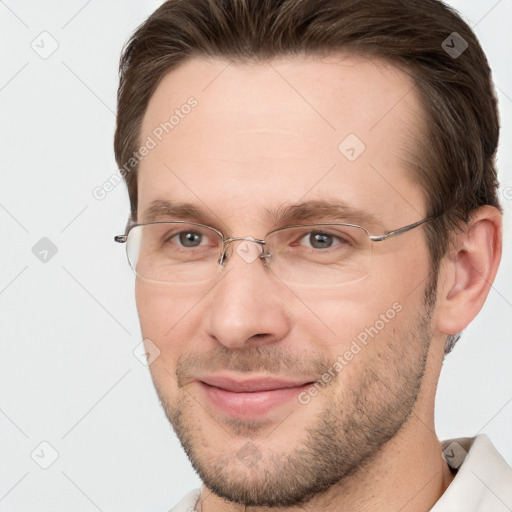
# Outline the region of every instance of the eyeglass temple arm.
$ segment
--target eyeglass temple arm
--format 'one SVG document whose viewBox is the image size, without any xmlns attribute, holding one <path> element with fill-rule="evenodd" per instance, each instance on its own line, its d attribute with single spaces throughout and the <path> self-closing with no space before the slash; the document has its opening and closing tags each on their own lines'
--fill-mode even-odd
<svg viewBox="0 0 512 512">
<path fill-rule="evenodd" d="M 370 240 L 375 241 L 382 241 L 413 229 L 418 226 L 427 222 L 437 217 L 438 216 L 432 216 L 417 222 L 403 227 L 389 232 L 384 235 L 369 235 Z"/>
<path fill-rule="evenodd" d="M 137 224 L 134 220 L 130 217 L 127 222 L 125 230 L 125 234 L 121 235 L 118 235 L 114 236 L 114 241 L 120 243 L 126 243 L 130 229 Z"/>
<path fill-rule="evenodd" d="M 384 235 L 369 235 L 370 240 L 378 242 L 378 241 L 382 241 L 413 229 L 418 226 L 437 217 L 433 216 L 403 227 L 389 232 Z M 225 258 L 227 247 L 229 243 L 238 240 L 248 240 L 263 245 L 267 242 L 263 240 L 255 239 L 251 237 L 237 237 L 235 238 L 231 238 L 224 240 L 223 246 L 223 252 L 220 259 L 223 261 Z M 129 235 L 126 234 L 122 235 L 117 235 L 114 237 L 114 241 L 120 243 L 126 243 L 128 236 Z M 129 220 L 127 228 L 132 226 Z"/>
</svg>

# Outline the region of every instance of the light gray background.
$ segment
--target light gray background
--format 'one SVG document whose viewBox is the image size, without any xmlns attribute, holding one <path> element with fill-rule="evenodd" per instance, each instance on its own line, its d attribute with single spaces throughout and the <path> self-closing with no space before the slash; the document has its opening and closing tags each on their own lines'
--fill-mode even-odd
<svg viewBox="0 0 512 512">
<path fill-rule="evenodd" d="M 133 297 L 133 277 L 125 261 L 124 248 L 112 242 L 113 235 L 123 231 L 129 208 L 124 184 L 118 185 L 100 201 L 93 196 L 93 190 L 117 174 L 112 150 L 118 58 L 122 47 L 132 30 L 161 3 L 155 0 L 23 1 L 0 1 L 0 237 L 0 511 L 161 511 L 169 509 L 188 490 L 200 484 L 157 402 L 148 371 L 132 353 L 141 340 Z M 512 78 L 510 68 L 512 1 L 452 1 L 475 29 L 491 62 L 500 102 L 503 128 L 499 158 L 506 237 L 502 267 L 482 313 L 467 330 L 453 353 L 447 358 L 439 387 L 436 422 L 440 439 L 486 432 L 507 460 L 512 463 L 512 395 L 510 319 L 512 315 L 511 269 L 512 158 L 510 146 L 512 126 Z M 42 263 L 31 250 L 42 237 L 48 237 L 59 251 Z M 39 467 L 52 461 L 53 449 L 59 456 L 47 470 Z M 44 55 L 57 43 L 59 48 L 50 56 Z"/>
</svg>

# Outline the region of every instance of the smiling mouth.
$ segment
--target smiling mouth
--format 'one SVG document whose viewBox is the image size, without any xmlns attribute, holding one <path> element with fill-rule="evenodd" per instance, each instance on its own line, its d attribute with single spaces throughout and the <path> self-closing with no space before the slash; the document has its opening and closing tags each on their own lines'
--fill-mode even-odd
<svg viewBox="0 0 512 512">
<path fill-rule="evenodd" d="M 238 380 L 224 376 L 204 377 L 198 381 L 202 391 L 208 401 L 214 408 L 231 417 L 252 418 L 258 418 L 290 402 L 311 385 L 312 381 L 299 380 L 293 381 L 266 377 Z"/>
</svg>

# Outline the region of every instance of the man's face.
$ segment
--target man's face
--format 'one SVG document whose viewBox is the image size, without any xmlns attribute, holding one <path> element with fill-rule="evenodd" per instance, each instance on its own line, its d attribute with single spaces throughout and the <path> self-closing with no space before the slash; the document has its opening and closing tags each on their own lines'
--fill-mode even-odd
<svg viewBox="0 0 512 512">
<path fill-rule="evenodd" d="M 366 277 L 349 283 L 291 284 L 279 279 L 259 258 L 248 262 L 236 245 L 223 269 L 206 282 L 160 285 L 137 279 L 136 296 L 143 336 L 162 351 L 149 368 L 162 404 L 193 464 L 207 486 L 222 497 L 247 504 L 272 506 L 298 503 L 340 481 L 376 456 L 389 439 L 394 437 L 423 397 L 420 391 L 431 335 L 430 312 L 423 306 L 430 268 L 423 227 L 382 242 L 373 242 L 370 271 Z M 139 140 L 151 137 L 157 144 L 139 165 L 138 221 L 181 220 L 212 225 L 229 237 L 264 238 L 269 231 L 283 226 L 279 214 L 287 209 L 297 216 L 287 218 L 287 225 L 346 221 L 361 224 L 376 236 L 422 219 L 426 210 L 422 192 L 409 178 L 405 162 L 422 113 L 410 78 L 390 65 L 347 55 L 322 60 L 301 58 L 246 65 L 193 59 L 165 76 L 148 104 Z M 171 216 L 153 206 L 166 200 L 172 206 L 187 204 L 202 212 L 200 216 Z M 179 121 L 167 135 L 159 126 L 193 96 L 198 104 L 180 111 Z M 322 204 L 344 204 L 346 217 L 334 216 Z"/>
</svg>

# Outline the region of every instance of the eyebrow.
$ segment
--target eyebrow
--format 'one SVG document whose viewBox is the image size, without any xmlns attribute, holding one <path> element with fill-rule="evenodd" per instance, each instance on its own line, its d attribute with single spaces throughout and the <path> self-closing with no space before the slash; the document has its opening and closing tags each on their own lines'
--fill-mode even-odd
<svg viewBox="0 0 512 512">
<path fill-rule="evenodd" d="M 162 220 L 172 219 L 187 220 L 203 223 L 211 222 L 213 216 L 205 213 L 203 209 L 199 208 L 192 204 L 188 203 L 173 203 L 167 200 L 159 199 L 150 203 L 143 211 L 141 217 L 141 221 L 147 223 Z"/>
<path fill-rule="evenodd" d="M 291 205 L 284 205 L 273 210 L 266 209 L 267 216 L 276 224 L 283 225 L 288 225 L 307 221 L 312 223 L 333 222 L 343 222 L 360 224 L 364 227 L 369 226 L 381 226 L 382 224 L 377 216 L 369 212 L 354 207 L 340 200 L 313 200 Z"/>
<path fill-rule="evenodd" d="M 265 214 L 270 223 L 275 227 L 304 223 L 319 223 L 342 222 L 359 224 L 365 227 L 383 226 L 377 215 L 354 207 L 342 201 L 336 200 L 313 200 L 294 204 L 285 204 L 272 209 L 265 208 Z M 210 225 L 219 229 L 219 217 L 212 213 L 208 213 L 203 209 L 189 203 L 175 203 L 161 198 L 150 203 L 143 211 L 140 222 L 147 223 L 162 220 L 183 220 Z"/>
</svg>

